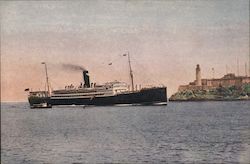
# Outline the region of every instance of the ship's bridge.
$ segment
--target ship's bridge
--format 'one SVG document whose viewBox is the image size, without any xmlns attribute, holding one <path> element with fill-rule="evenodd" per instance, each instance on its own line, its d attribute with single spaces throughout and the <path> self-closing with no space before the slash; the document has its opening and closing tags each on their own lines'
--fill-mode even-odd
<svg viewBox="0 0 250 164">
<path fill-rule="evenodd" d="M 128 91 L 128 86 L 125 82 L 121 82 L 115 81 L 114 82 L 106 83 L 107 85 L 111 85 L 113 90 L 114 95 L 115 94 L 119 94 L 124 92 L 128 92 L 129 90 Z"/>
</svg>

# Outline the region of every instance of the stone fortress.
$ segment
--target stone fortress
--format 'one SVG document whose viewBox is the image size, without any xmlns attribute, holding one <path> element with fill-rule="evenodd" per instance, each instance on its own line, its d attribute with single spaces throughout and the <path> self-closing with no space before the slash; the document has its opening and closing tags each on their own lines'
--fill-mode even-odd
<svg viewBox="0 0 250 164">
<path fill-rule="evenodd" d="M 242 84 L 250 83 L 250 76 L 236 76 L 235 74 L 231 73 L 225 75 L 221 78 L 203 79 L 202 80 L 201 73 L 201 69 L 199 63 L 196 68 L 196 80 L 192 82 L 191 82 L 187 85 L 183 85 L 179 86 L 178 91 L 193 90 L 207 90 L 220 87 L 239 86 L 244 85 Z"/>
</svg>

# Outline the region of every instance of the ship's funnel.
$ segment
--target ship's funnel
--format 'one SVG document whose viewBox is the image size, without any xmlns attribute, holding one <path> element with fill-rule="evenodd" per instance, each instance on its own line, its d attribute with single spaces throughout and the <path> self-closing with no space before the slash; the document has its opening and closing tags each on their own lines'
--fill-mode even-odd
<svg viewBox="0 0 250 164">
<path fill-rule="evenodd" d="M 84 70 L 83 73 L 84 87 L 86 88 L 90 88 L 90 82 L 88 72 L 87 70 Z"/>
</svg>

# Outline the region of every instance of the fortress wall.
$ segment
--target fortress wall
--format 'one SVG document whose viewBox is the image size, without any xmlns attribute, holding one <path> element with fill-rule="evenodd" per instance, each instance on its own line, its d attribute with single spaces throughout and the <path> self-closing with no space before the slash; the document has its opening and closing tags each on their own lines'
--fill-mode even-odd
<svg viewBox="0 0 250 164">
<path fill-rule="evenodd" d="M 250 83 L 250 77 L 247 77 L 243 79 L 242 82 L 243 83 Z"/>
<path fill-rule="evenodd" d="M 221 86 L 226 86 L 224 87 L 233 86 L 231 85 L 239 86 L 245 83 L 250 83 L 250 77 L 245 77 L 243 78 L 227 79 L 214 79 L 208 80 L 208 86 L 218 87 Z"/>
<path fill-rule="evenodd" d="M 245 83 L 250 83 L 250 77 L 240 77 L 242 78 L 226 79 L 202 79 L 202 86 L 192 85 L 183 85 L 179 86 L 178 91 L 193 90 L 201 90 L 201 89 L 205 90 L 215 88 L 222 86 L 224 87 L 235 86 L 240 86 Z M 194 83 L 189 83 L 192 84 Z"/>
<path fill-rule="evenodd" d="M 205 86 L 211 86 L 209 85 L 208 84 L 208 80 L 206 79 L 202 79 L 202 85 Z"/>
<path fill-rule="evenodd" d="M 179 86 L 178 90 L 179 92 L 187 90 L 206 90 L 214 88 L 215 87 L 207 86 L 203 86 L 189 85 L 181 85 L 183 86 Z"/>
<path fill-rule="evenodd" d="M 214 87 L 225 86 L 239 85 L 241 84 L 241 80 L 239 79 L 212 79 L 214 80 L 210 80 L 211 87 L 212 86 Z"/>
<path fill-rule="evenodd" d="M 187 85 L 183 85 L 179 86 L 178 91 L 193 90 L 206 90 L 219 87 L 221 86 L 223 87 L 236 86 L 240 86 L 245 83 L 250 83 L 250 77 L 239 76 L 235 76 L 235 74 L 231 73 L 224 75 L 222 78 L 218 79 L 201 79 L 201 70 L 199 64 L 197 64 L 196 71 L 196 79 L 192 82 L 191 82 Z"/>
</svg>

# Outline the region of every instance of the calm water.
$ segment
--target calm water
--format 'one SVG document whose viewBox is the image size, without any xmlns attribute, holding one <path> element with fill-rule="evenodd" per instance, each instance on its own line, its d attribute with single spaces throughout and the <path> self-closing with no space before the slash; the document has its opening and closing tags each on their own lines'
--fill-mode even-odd
<svg viewBox="0 0 250 164">
<path fill-rule="evenodd" d="M 171 103 L 167 106 L 125 107 L 90 107 L 86 108 L 78 107 L 57 107 L 50 109 L 46 109 L 38 110 L 29 108 L 27 103 L 2 103 L 1 108 L 1 158 L 3 164 L 8 163 L 12 164 L 19 163 L 108 163 L 112 162 L 121 163 L 175 163 L 222 163 L 250 163 L 250 101 L 239 101 L 235 102 L 203 102 Z"/>
</svg>

